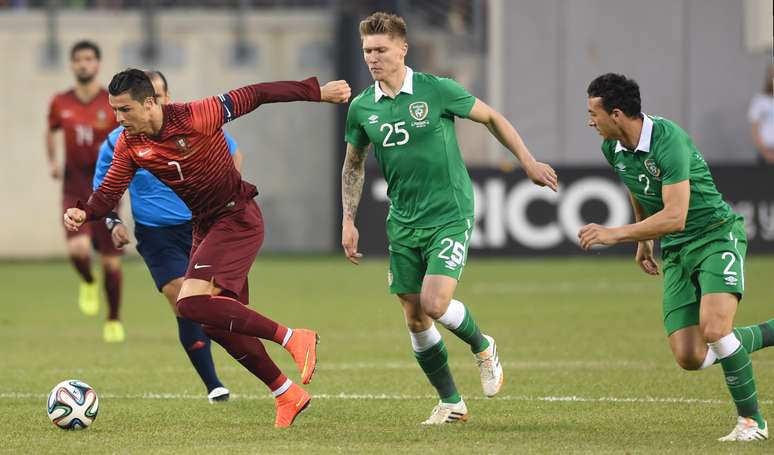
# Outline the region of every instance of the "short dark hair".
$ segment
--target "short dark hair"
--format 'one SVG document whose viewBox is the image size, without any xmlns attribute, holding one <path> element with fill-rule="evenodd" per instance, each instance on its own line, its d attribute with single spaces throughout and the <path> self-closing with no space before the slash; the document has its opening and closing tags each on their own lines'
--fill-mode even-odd
<svg viewBox="0 0 774 455">
<path fill-rule="evenodd" d="M 406 23 L 404 19 L 398 15 L 381 12 L 375 12 L 360 22 L 359 26 L 359 30 L 361 37 L 369 35 L 386 34 L 392 38 L 399 37 L 405 39 L 407 34 Z"/>
<path fill-rule="evenodd" d="M 128 92 L 133 100 L 143 103 L 146 98 L 150 97 L 155 99 L 156 94 L 150 79 L 144 71 L 138 69 L 130 68 L 114 75 L 108 87 L 109 95 L 116 96 Z"/>
<path fill-rule="evenodd" d="M 101 60 L 101 52 L 99 46 L 95 43 L 91 41 L 87 40 L 83 40 L 74 44 L 71 49 L 70 56 L 70 60 L 74 59 L 76 53 L 83 50 L 92 50 L 95 55 L 97 60 Z"/>
<path fill-rule="evenodd" d="M 160 78 L 163 84 L 163 86 L 165 94 L 168 93 L 168 85 L 167 80 L 162 72 L 157 70 L 149 70 L 144 72 L 148 75 L 149 78 L 157 77 Z M 156 94 L 159 95 L 161 94 Z"/>
<path fill-rule="evenodd" d="M 602 104 L 605 110 L 610 113 L 616 108 L 621 110 L 625 115 L 632 118 L 640 116 L 642 111 L 641 106 L 641 100 L 639 88 L 637 82 L 620 74 L 608 73 L 597 77 L 590 83 L 587 89 L 587 93 L 590 98 L 597 97 L 602 98 Z"/>
</svg>

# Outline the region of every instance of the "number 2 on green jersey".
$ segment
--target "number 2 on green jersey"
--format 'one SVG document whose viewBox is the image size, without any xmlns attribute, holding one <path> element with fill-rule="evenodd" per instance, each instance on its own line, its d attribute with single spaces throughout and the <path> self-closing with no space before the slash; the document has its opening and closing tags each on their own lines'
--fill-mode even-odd
<svg viewBox="0 0 774 455">
<path fill-rule="evenodd" d="M 648 177 L 644 174 L 640 174 L 638 177 L 638 181 L 642 184 L 643 178 L 646 184 L 643 193 L 646 195 L 655 195 L 655 193 L 651 191 L 650 190 L 650 181 Z"/>
</svg>

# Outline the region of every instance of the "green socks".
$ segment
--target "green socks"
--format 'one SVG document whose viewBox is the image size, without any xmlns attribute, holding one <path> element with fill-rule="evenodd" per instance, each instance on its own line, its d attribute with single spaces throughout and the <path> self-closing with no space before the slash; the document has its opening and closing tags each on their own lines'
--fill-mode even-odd
<svg viewBox="0 0 774 455">
<path fill-rule="evenodd" d="M 713 343 L 709 343 L 711 348 L 720 360 L 728 389 L 737 407 L 738 415 L 752 418 L 757 421 L 762 430 L 765 422 L 759 412 L 756 385 L 754 379 L 751 359 L 746 349 L 732 333 Z"/>
<path fill-rule="evenodd" d="M 748 353 L 752 353 L 766 347 L 774 345 L 774 318 L 763 323 L 756 325 L 746 327 L 734 328 L 733 333 L 745 348 Z"/>
<path fill-rule="evenodd" d="M 440 334 L 434 325 L 427 330 L 417 333 L 410 333 L 414 354 L 417 361 L 432 385 L 437 391 L 441 400 L 446 403 L 457 403 L 462 399 L 458 392 L 448 365 L 448 353 Z"/>
<path fill-rule="evenodd" d="M 462 302 L 452 299 L 446 312 L 437 321 L 469 345 L 471 350 L 474 354 L 486 350 L 489 346 L 488 340 L 481 334 L 480 330 L 468 308 Z"/>
<path fill-rule="evenodd" d="M 429 329 L 416 333 L 410 332 L 415 358 L 433 386 L 437 391 L 443 403 L 457 403 L 461 401 L 461 397 L 457 389 L 448 365 L 448 353 L 440 334 L 434 324 Z M 458 300 L 451 300 L 448 309 L 437 321 L 469 345 L 473 354 L 485 351 L 489 346 L 489 341 L 482 335 L 478 326 L 466 306 Z"/>
<path fill-rule="evenodd" d="M 419 364 L 431 383 L 437 391 L 442 401 L 448 403 L 458 403 L 461 399 L 448 366 L 448 354 L 445 345 L 442 340 L 435 345 L 425 351 L 414 353 Z"/>
<path fill-rule="evenodd" d="M 733 330 L 734 335 L 749 354 L 770 346 L 774 345 L 774 318 L 763 323 L 751 326 L 735 328 Z M 704 363 L 701 368 L 705 368 L 721 362 L 710 347 Z"/>
</svg>

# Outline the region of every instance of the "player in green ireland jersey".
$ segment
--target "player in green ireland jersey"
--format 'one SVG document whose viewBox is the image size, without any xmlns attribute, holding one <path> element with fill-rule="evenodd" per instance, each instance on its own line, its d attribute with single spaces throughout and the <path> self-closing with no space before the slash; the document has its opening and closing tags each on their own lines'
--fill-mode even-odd
<svg viewBox="0 0 774 455">
<path fill-rule="evenodd" d="M 467 118 L 482 124 L 519 159 L 529 178 L 535 183 L 556 190 L 556 174 L 551 167 L 534 159 L 512 125 L 500 114 L 473 96 L 453 80 L 413 71 L 403 63 L 408 49 L 405 20 L 395 15 L 375 13 L 359 23 L 364 59 L 375 82 L 352 101 L 349 108 L 345 136 L 347 151 L 342 173 L 342 200 L 343 204 L 342 243 L 346 257 L 356 265 L 361 255 L 358 251 L 358 232 L 354 223 L 364 181 L 364 166 L 367 148 L 372 144 L 376 158 L 387 181 L 391 204 L 387 224 L 390 260 L 388 279 L 391 293 L 396 294 L 403 308 L 415 357 L 441 398 L 425 424 L 441 424 L 467 420 L 468 411 L 456 387 L 447 363 L 447 350 L 433 321 L 438 322 L 468 344 L 479 367 L 484 395 L 492 397 L 501 389 L 503 374 L 494 340 L 480 331 L 467 306 L 452 297 L 465 264 L 472 227 L 474 199 L 472 185 L 458 147 L 454 126 L 455 117 Z"/>
<path fill-rule="evenodd" d="M 743 219 L 730 208 L 716 188 L 707 164 L 685 131 L 668 119 L 642 114 L 640 94 L 637 82 L 617 74 L 605 74 L 592 81 L 588 88 L 589 126 L 595 128 L 603 138 L 602 152 L 628 189 L 636 220 L 634 224 L 612 227 L 589 224 L 579 231 L 580 246 L 586 250 L 595 245 L 611 245 L 623 242 L 637 242 L 636 261 L 646 274 L 659 275 L 659 266 L 653 255 L 653 240 L 660 239 L 664 274 L 663 293 L 664 325 L 673 354 L 678 364 L 686 370 L 700 370 L 719 362 L 739 415 L 735 428 L 720 441 L 747 441 L 768 439 L 768 428 L 759 410 L 757 392 L 749 353 L 774 344 L 774 319 L 749 327 L 733 328 L 734 315 L 744 292 L 744 263 L 747 243 Z"/>
</svg>

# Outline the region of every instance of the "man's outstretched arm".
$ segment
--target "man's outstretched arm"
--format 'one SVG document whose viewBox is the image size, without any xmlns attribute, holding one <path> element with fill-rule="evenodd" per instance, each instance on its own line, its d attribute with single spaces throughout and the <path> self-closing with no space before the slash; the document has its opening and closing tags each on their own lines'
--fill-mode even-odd
<svg viewBox="0 0 774 455">
<path fill-rule="evenodd" d="M 300 101 L 342 103 L 347 102 L 351 94 L 351 89 L 345 80 L 332 81 L 320 87 L 316 77 L 311 77 L 302 81 L 288 81 L 270 82 L 254 84 L 239 88 L 214 97 L 207 98 L 188 103 L 188 107 L 192 117 L 193 129 L 209 135 L 226 123 L 253 111 L 262 104 L 271 103 Z"/>
<path fill-rule="evenodd" d="M 580 246 L 587 251 L 592 246 L 597 244 L 604 245 L 612 245 L 624 242 L 653 240 L 658 239 L 668 234 L 684 230 L 686 222 L 690 199 L 690 180 L 684 180 L 677 183 L 662 186 L 663 209 L 637 222 L 617 227 L 606 227 L 593 223 L 582 227 L 578 234 Z"/>
<path fill-rule="evenodd" d="M 535 184 L 548 187 L 556 193 L 558 184 L 556 172 L 549 165 L 537 161 L 529 151 L 521 137 L 515 128 L 503 115 L 477 98 L 467 118 L 487 126 L 491 134 L 519 160 L 527 175 Z"/>
</svg>

